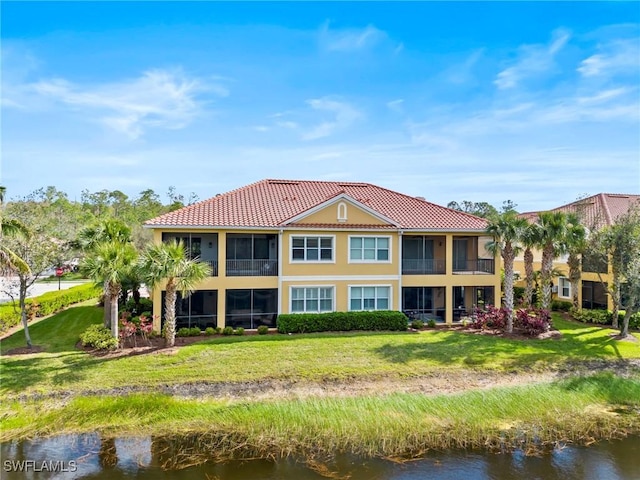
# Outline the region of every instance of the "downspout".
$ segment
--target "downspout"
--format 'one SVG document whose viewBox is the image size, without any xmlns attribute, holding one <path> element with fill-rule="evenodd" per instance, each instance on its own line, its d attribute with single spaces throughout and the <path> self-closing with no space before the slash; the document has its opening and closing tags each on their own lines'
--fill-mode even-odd
<svg viewBox="0 0 640 480">
<path fill-rule="evenodd" d="M 282 274 L 283 266 L 282 245 L 283 233 L 283 229 L 280 229 L 278 239 L 278 300 L 278 316 L 282 311 L 282 280 L 283 272 Z"/>
<path fill-rule="evenodd" d="M 402 242 L 403 230 L 398 230 L 398 310 L 402 312 L 402 303 L 403 299 L 402 292 Z"/>
</svg>

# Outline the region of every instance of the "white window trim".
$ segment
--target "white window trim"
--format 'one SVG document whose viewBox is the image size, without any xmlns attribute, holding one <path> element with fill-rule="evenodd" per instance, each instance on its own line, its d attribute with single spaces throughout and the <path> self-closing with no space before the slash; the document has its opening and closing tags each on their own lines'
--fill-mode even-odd
<svg viewBox="0 0 640 480">
<path fill-rule="evenodd" d="M 387 310 L 394 310 L 393 305 L 393 290 L 392 285 L 388 284 L 350 284 L 347 286 L 348 290 L 348 311 L 378 311 L 376 310 L 351 310 L 352 288 L 365 288 L 370 287 L 379 288 L 383 288 L 385 287 L 389 289 L 389 295 L 388 299 L 389 303 Z M 376 304 L 377 302 L 377 296 L 376 298 Z"/>
<path fill-rule="evenodd" d="M 559 277 L 558 280 L 558 289 L 557 296 L 560 298 L 565 298 L 570 299 L 572 298 L 571 283 L 567 277 Z M 562 283 L 563 280 L 566 280 L 568 287 L 568 296 L 564 296 L 563 294 L 563 290 Z"/>
<path fill-rule="evenodd" d="M 336 235 L 314 234 L 291 234 L 289 237 L 289 264 L 327 264 L 336 263 Z M 332 260 L 310 260 L 302 259 L 304 260 L 293 259 L 293 238 L 330 238 L 332 242 Z M 306 249 L 305 254 L 306 256 Z M 319 254 L 320 257 L 320 251 Z"/>
<path fill-rule="evenodd" d="M 392 243 L 392 237 L 384 235 L 349 235 L 348 240 L 348 263 L 367 264 L 388 264 L 392 263 L 392 256 L 393 252 Z M 381 260 L 373 259 L 375 260 L 365 259 L 351 259 L 351 242 L 353 238 L 372 238 L 376 239 L 380 238 L 384 238 L 388 240 L 388 260 Z M 377 239 L 376 242 L 376 257 L 378 252 L 377 243 Z"/>
<path fill-rule="evenodd" d="M 336 306 L 336 290 L 335 285 L 328 285 L 289 285 L 289 313 L 295 314 L 312 313 L 327 313 L 327 311 L 306 311 L 306 298 L 305 301 L 305 311 L 301 312 L 293 312 L 293 289 L 306 288 L 304 289 L 311 288 L 319 289 L 322 288 L 327 288 L 331 289 L 332 293 L 332 298 L 331 313 L 336 311 L 335 304 Z M 320 300 L 320 298 L 317 299 Z"/>
</svg>

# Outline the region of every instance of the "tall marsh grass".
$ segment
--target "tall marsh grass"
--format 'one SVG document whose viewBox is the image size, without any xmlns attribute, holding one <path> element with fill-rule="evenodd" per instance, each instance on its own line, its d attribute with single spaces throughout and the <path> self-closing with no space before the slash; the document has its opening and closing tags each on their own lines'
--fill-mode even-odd
<svg viewBox="0 0 640 480">
<path fill-rule="evenodd" d="M 291 455 L 320 456 L 343 452 L 372 457 L 415 457 L 429 449 L 482 448 L 493 450 L 530 449 L 558 443 L 588 443 L 597 439 L 612 438 L 640 432 L 640 378 L 621 378 L 607 373 L 550 383 L 521 387 L 499 388 L 452 395 L 428 396 L 416 394 L 395 394 L 377 397 L 331 398 L 243 403 L 187 400 L 156 394 L 113 397 L 77 398 L 64 405 L 41 402 L 4 406 L 0 412 L 2 441 L 49 434 L 98 432 L 102 434 L 118 436 L 147 434 L 153 436 L 157 451 L 167 451 L 167 462 L 199 463 L 200 459 L 273 458 Z"/>
</svg>

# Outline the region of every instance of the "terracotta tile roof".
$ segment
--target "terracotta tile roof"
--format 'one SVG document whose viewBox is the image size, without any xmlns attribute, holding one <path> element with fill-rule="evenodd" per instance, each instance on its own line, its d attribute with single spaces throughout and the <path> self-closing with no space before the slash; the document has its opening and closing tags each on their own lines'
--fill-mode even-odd
<svg viewBox="0 0 640 480">
<path fill-rule="evenodd" d="M 550 211 L 559 211 L 575 213 L 579 215 L 584 225 L 590 229 L 599 229 L 605 226 L 612 225 L 618 217 L 626 213 L 636 204 L 640 209 L 640 195 L 628 194 L 618 194 L 600 193 L 553 209 Z M 533 222 L 537 218 L 538 212 L 529 212 L 519 215 Z"/>
<path fill-rule="evenodd" d="M 147 221 L 146 225 L 152 227 L 239 227 L 280 228 L 287 221 L 341 194 L 350 197 L 383 216 L 392 220 L 402 229 L 447 230 L 484 230 L 487 224 L 486 220 L 428 202 L 422 199 L 406 195 L 367 183 L 293 180 L 275 180 L 267 179 L 228 192 Z M 380 228 L 390 228 L 383 226 L 376 226 Z"/>
</svg>

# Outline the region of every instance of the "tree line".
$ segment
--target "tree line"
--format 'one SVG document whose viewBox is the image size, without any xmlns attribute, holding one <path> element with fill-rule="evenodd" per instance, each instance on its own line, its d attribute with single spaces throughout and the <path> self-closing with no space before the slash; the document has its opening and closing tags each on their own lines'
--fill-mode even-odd
<svg viewBox="0 0 640 480">
<path fill-rule="evenodd" d="M 167 281 L 167 290 L 174 288 L 173 299 L 175 304 L 175 289 L 189 291 L 193 284 L 207 275 L 207 265 L 192 262 L 182 244 L 155 246 L 151 244 L 151 232 L 143 228 L 144 221 L 185 206 L 185 197 L 178 194 L 172 186 L 168 192 L 169 203 L 163 204 L 159 195 L 150 189 L 143 191 L 134 200 L 119 191 L 82 192 L 80 201 L 71 201 L 65 193 L 53 187 L 37 190 L 25 197 L 5 202 L 6 189 L 0 186 L 0 268 L 4 280 L 11 278 L 8 284 L 3 281 L 3 287 L 13 297 L 17 297 L 27 344 L 31 348 L 27 322 L 26 299 L 28 290 L 45 271 L 64 264 L 73 256 L 82 257 L 80 268 L 86 276 L 104 285 L 105 323 L 118 338 L 118 299 L 133 291 L 135 297 L 142 282 L 151 287 L 161 281 Z M 173 345 L 175 330 L 168 328 L 167 342 Z M 198 198 L 192 193 L 186 202 L 192 203 Z M 166 319 L 174 320 L 175 306 Z M 149 259 L 163 258 L 162 265 Z"/>
</svg>

